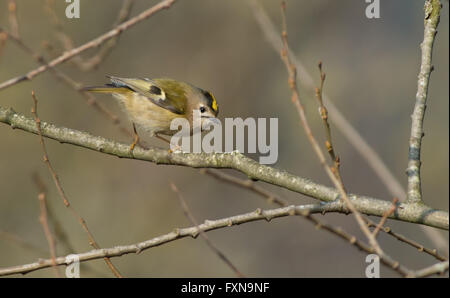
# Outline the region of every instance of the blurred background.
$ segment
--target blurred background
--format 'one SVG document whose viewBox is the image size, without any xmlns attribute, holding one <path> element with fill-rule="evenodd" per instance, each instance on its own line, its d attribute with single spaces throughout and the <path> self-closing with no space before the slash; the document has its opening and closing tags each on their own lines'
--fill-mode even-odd
<svg viewBox="0 0 450 298">
<path fill-rule="evenodd" d="M 239 0 L 219 1 L 178 1 L 169 9 L 160 12 L 122 34 L 117 45 L 98 68 L 89 72 L 82 72 L 69 61 L 56 67 L 84 85 L 100 85 L 106 83 L 106 74 L 127 77 L 169 77 L 188 82 L 212 91 L 220 105 L 220 117 L 279 117 L 279 159 L 274 166 L 325 185 L 332 185 L 311 149 L 290 99 L 286 70 L 279 56 L 267 41 L 248 2 Z M 366 19 L 366 2 L 354 0 L 287 1 L 287 18 L 290 47 L 319 84 L 317 63 L 322 60 L 326 74 L 325 92 L 385 162 L 404 186 L 412 110 L 415 100 L 420 58 L 419 45 L 423 38 L 423 1 L 381 1 L 381 19 Z M 49 156 L 72 205 L 86 221 L 101 247 L 110 247 L 140 242 L 169 232 L 178 227 L 191 226 L 169 184 L 170 180 L 176 184 L 199 222 L 245 213 L 260 208 L 276 208 L 254 194 L 201 174 L 195 169 L 122 159 L 46 139 Z M 91 250 L 86 235 L 77 221 L 63 205 L 42 158 L 42 151 L 37 136 L 0 124 L 0 244 L 0 268 L 23 264 L 50 257 L 47 242 L 39 219 L 38 190 L 31 177 L 37 172 L 48 188 L 47 202 L 61 230 L 68 236 L 68 242 L 57 238 L 57 255 Z M 326 231 L 318 230 L 303 218 L 289 217 L 266 222 L 262 221 L 209 232 L 208 236 L 247 277 L 364 277 L 366 254 Z M 449 210 L 449 24 L 448 1 L 444 1 L 433 55 L 434 71 L 431 76 L 422 153 L 423 192 L 425 202 L 432 207 Z M 121 133 L 111 121 L 87 104 L 85 98 L 47 72 L 28 82 L 24 82 L 0 91 L 0 105 L 31 116 L 31 90 L 35 90 L 39 101 L 39 115 L 41 120 L 131 144 L 131 138 Z M 138 255 L 131 254 L 111 259 L 125 277 L 233 277 L 234 273 L 215 255 L 200 237 L 183 239 L 152 248 Z M 112 28 L 123 0 L 81 1 L 80 19 L 67 19 L 64 14 L 67 3 L 57 0 L 54 7 L 63 29 L 77 47 Z M 49 59 L 64 51 L 44 1 L 17 0 L 17 15 L 21 39 L 35 51 Z M 350 192 L 391 200 L 389 193 L 364 160 L 332 124 L 335 146 L 341 158 L 344 183 Z M 31 56 L 8 40 L 0 57 L 0 82 L 25 73 L 38 66 Z M 418 269 L 434 263 L 434 259 L 381 233 L 379 240 L 383 249 L 409 268 Z M 300 89 L 315 136 L 323 142 L 324 131 L 312 89 Z M 395 231 L 433 248 L 432 244 L 417 225 L 387 221 Z M 365 239 L 352 216 L 328 214 L 319 218 Z M 81 264 L 81 277 L 112 277 L 112 273 L 102 259 Z M 309 198 L 259 182 L 260 186 L 275 192 L 293 204 L 315 202 Z M 260 4 L 279 29 L 281 21 L 279 1 L 259 0 Z M 119 116 L 122 124 L 131 129 L 131 125 L 110 95 L 95 97 Z M 8 0 L 0 0 L 0 27 L 9 28 Z M 135 0 L 131 17 L 158 2 L 153 1 Z M 51 268 L 25 275 L 31 277 L 55 276 Z M 167 144 L 141 136 L 150 144 L 165 148 Z M 382 276 L 398 276 L 389 269 L 381 267 Z M 98 52 L 94 49 L 82 54 L 87 59 Z M 44 41 L 54 48 L 49 52 L 43 46 Z M 244 178 L 242 174 L 226 170 L 230 174 Z M 447 240 L 449 232 L 439 231 Z"/>
</svg>

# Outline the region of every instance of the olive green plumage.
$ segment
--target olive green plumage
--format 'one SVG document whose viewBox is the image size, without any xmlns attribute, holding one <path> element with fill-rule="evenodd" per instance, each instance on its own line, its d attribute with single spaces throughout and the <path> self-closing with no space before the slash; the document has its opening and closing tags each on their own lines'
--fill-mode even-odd
<svg viewBox="0 0 450 298">
<path fill-rule="evenodd" d="M 170 130 L 170 124 L 173 119 L 181 117 L 187 119 L 190 123 L 192 129 L 193 111 L 199 109 L 202 121 L 211 118 L 215 118 L 218 113 L 218 108 L 217 103 L 214 97 L 210 92 L 186 83 L 167 78 L 151 79 L 127 78 L 123 78 L 108 76 L 112 82 L 102 87 L 88 87 L 83 89 L 86 91 L 104 93 L 111 93 L 119 102 L 129 117 L 131 121 L 147 131 L 152 135 L 156 133 L 169 135 L 173 135 L 175 131 Z"/>
</svg>

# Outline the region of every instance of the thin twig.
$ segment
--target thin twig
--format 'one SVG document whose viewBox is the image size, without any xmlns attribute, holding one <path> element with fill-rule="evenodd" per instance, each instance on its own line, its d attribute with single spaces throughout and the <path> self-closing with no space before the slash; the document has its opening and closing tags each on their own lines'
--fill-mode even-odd
<svg viewBox="0 0 450 298">
<path fill-rule="evenodd" d="M 319 104 L 319 113 L 322 119 L 325 128 L 326 136 L 326 147 L 331 159 L 335 165 L 336 170 L 339 170 L 339 159 L 335 152 L 332 140 L 331 133 L 331 129 L 330 125 L 328 121 L 328 111 L 326 107 L 323 102 L 322 96 L 323 92 L 323 88 L 326 76 L 326 75 L 322 70 L 322 62 L 319 62 L 318 66 L 320 74 L 320 86 L 315 89 L 315 93 Z"/>
<path fill-rule="evenodd" d="M 117 26 L 113 29 L 90 41 L 70 51 L 65 52 L 60 56 L 51 61 L 47 64 L 30 71 L 24 75 L 10 79 L 0 84 L 0 90 L 7 88 L 23 81 L 30 80 L 51 68 L 72 58 L 88 49 L 100 46 L 101 44 L 125 31 L 129 29 L 138 23 L 148 18 L 158 12 L 164 9 L 168 9 L 176 0 L 164 0 L 127 21 Z"/>
<path fill-rule="evenodd" d="M 41 121 L 37 113 L 37 104 L 38 102 L 34 91 L 32 91 L 32 98 L 34 102 L 34 106 L 32 109 L 32 114 L 34 115 L 35 119 L 36 126 L 40 140 L 40 142 L 44 156 L 44 160 L 51 174 L 60 196 L 63 200 L 64 205 L 67 207 L 78 220 L 87 234 L 88 236 L 90 245 L 96 249 L 100 249 L 100 247 L 95 240 L 93 236 L 88 228 L 86 223 L 84 219 L 80 216 L 70 204 L 68 199 L 63 189 L 58 176 L 53 168 L 49 159 L 47 151 L 43 137 L 41 125 Z M 117 269 L 108 258 L 105 257 L 104 259 L 106 263 L 116 277 L 122 277 Z"/>
<path fill-rule="evenodd" d="M 336 177 L 339 182 L 344 190 L 345 192 L 345 187 L 340 170 L 340 159 L 336 152 L 333 144 L 330 125 L 328 121 L 328 112 L 326 106 L 324 105 L 322 97 L 324 84 L 326 75 L 323 71 L 322 66 L 322 62 L 319 62 L 318 66 L 320 74 L 320 86 L 315 89 L 315 94 L 319 104 L 319 113 L 322 119 L 324 126 L 326 134 L 326 139 L 325 146 L 327 150 L 334 165 L 331 170 Z"/>
<path fill-rule="evenodd" d="M 420 252 L 422 252 L 434 257 L 438 260 L 443 261 L 449 260 L 447 258 L 439 254 L 436 249 L 430 249 L 415 241 L 410 239 L 405 236 L 393 231 L 390 227 L 384 226 L 381 229 L 383 232 L 397 239 L 398 240 L 415 248 Z M 374 228 L 378 226 L 378 224 L 371 220 L 367 218 L 366 218 L 369 227 Z"/>
<path fill-rule="evenodd" d="M 297 79 L 296 67 L 291 61 L 288 53 L 289 49 L 287 38 L 286 11 L 286 5 L 283 0 L 281 4 L 282 20 L 282 32 L 283 48 L 281 52 L 281 57 L 287 69 L 289 76 L 288 82 L 292 93 L 292 97 L 291 99 L 295 106 L 299 115 L 303 128 L 315 152 L 319 159 L 321 165 L 331 180 L 349 209 L 354 215 L 356 220 L 362 231 L 368 239 L 370 244 L 375 250 L 380 257 L 383 253 L 383 252 L 377 241 L 365 223 L 360 213 L 349 199 L 342 183 L 336 176 L 326 162 L 325 156 L 312 133 L 302 103 L 301 103 L 296 81 Z"/>
<path fill-rule="evenodd" d="M 54 267 L 57 277 L 61 277 L 60 273 L 56 264 L 56 242 L 51 231 L 50 230 L 48 222 L 47 209 L 46 198 L 47 190 L 45 187 L 41 186 L 39 190 L 38 198 L 40 207 L 40 213 L 39 220 L 42 226 L 49 246 L 52 262 L 52 266 Z M 40 131 L 40 121 L 37 114 L 37 101 L 33 91 L 32 95 L 34 103 L 34 107 L 32 109 L 32 113 L 34 116 L 36 121 L 36 125 Z M 43 142 L 44 156 L 48 156 L 45 150 L 45 145 Z M 42 134 L 40 134 L 41 140 L 43 143 Z M 47 157 L 47 159 L 43 158 L 49 162 Z"/>
<path fill-rule="evenodd" d="M 210 249 L 239 277 L 242 278 L 246 277 L 241 272 L 231 261 L 216 245 L 212 243 L 212 242 L 203 230 L 199 229 L 199 235 L 203 238 Z M 170 185 L 173 192 L 175 192 L 180 202 L 183 212 L 192 224 L 196 226 L 200 225 L 192 214 L 185 200 L 174 183 L 171 182 Z"/>
<path fill-rule="evenodd" d="M 198 236 L 200 230 L 205 232 L 223 228 L 227 228 L 245 223 L 264 220 L 269 221 L 278 218 L 297 215 L 302 216 L 314 222 L 317 229 L 331 230 L 339 237 L 344 239 L 354 245 L 359 249 L 368 253 L 374 253 L 373 249 L 369 246 L 357 240 L 354 236 L 350 235 L 341 229 L 332 227 L 325 223 L 321 223 L 310 215 L 315 212 L 320 213 L 324 211 L 317 205 L 290 206 L 274 209 L 264 210 L 258 209 L 252 212 L 233 216 L 215 220 L 206 220 L 201 224 L 186 228 L 178 228 L 171 232 L 142 242 L 123 246 L 93 250 L 84 253 L 76 254 L 81 262 L 89 261 L 106 257 L 119 257 L 126 254 L 133 253 L 139 253 L 152 247 L 158 246 L 181 238 Z M 44 268 L 52 267 L 51 260 L 40 260 L 33 263 L 10 267 L 0 269 L 0 276 L 10 275 L 19 273 L 23 274 Z M 398 264 L 399 263 L 380 255 L 380 261 L 405 277 L 412 271 Z M 326 208 L 341 208 L 342 203 L 336 202 L 328 203 Z M 57 265 L 66 265 L 66 256 L 56 258 Z"/>
<path fill-rule="evenodd" d="M 411 116 L 412 120 L 411 129 L 411 134 L 409 142 L 408 166 L 406 171 L 408 178 L 407 202 L 412 203 L 422 203 L 422 195 L 420 171 L 421 164 L 420 157 L 422 139 L 424 135 L 423 122 L 425 112 L 430 75 L 433 67 L 431 63 L 433 45 L 437 31 L 438 22 L 439 24 L 441 4 L 439 0 L 426 0 L 425 5 L 424 38 L 421 47 L 422 53 L 420 71 L 418 77 L 416 100 L 413 113 Z"/>
<path fill-rule="evenodd" d="M 386 222 L 388 217 L 393 213 L 394 213 L 397 207 L 398 199 L 399 198 L 394 198 L 392 204 L 392 206 L 390 210 L 386 211 L 382 218 L 378 224 L 375 228 L 373 232 L 372 232 L 374 237 L 376 237 L 381 228 L 383 227 Z"/>
<path fill-rule="evenodd" d="M 34 102 L 34 106 L 32 109 L 32 113 L 35 119 L 36 126 L 38 131 L 40 142 L 44 156 L 44 161 L 49 169 L 51 173 L 56 186 L 59 193 L 63 200 L 64 204 L 66 207 L 70 206 L 69 202 L 67 199 L 58 177 L 51 164 L 49 160 L 45 144 L 43 137 L 41 126 L 41 121 L 38 116 L 37 111 L 37 99 L 33 90 L 32 93 L 32 98 Z"/>
<path fill-rule="evenodd" d="M 54 228 L 55 237 L 58 241 L 58 243 L 62 243 L 66 248 L 69 252 L 74 252 L 76 251 L 70 241 L 69 237 L 66 233 L 62 227 L 62 225 L 58 219 L 54 214 L 50 205 L 47 204 L 47 213 L 49 221 L 51 222 Z M 40 193 L 47 193 L 47 186 L 41 177 L 36 171 L 32 175 L 32 179 Z"/>
<path fill-rule="evenodd" d="M 50 230 L 48 223 L 47 213 L 46 200 L 46 193 L 42 192 L 38 194 L 38 198 L 40 206 L 40 213 L 39 220 L 41 224 L 43 227 L 44 231 L 50 250 L 52 265 L 54 267 L 57 277 L 61 277 L 60 273 L 56 264 L 56 243 L 52 233 Z"/>
</svg>

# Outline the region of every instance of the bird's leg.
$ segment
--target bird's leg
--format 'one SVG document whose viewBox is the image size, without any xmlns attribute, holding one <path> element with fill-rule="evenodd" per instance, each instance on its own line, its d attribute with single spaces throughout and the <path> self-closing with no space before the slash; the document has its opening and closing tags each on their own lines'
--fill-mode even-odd
<svg viewBox="0 0 450 298">
<path fill-rule="evenodd" d="M 155 133 L 155 137 L 156 137 L 161 140 L 163 140 L 163 141 L 168 143 L 169 145 L 171 143 L 170 140 L 168 140 L 165 138 L 161 136 L 157 133 Z"/>
<path fill-rule="evenodd" d="M 140 138 L 137 132 L 136 126 L 135 125 L 133 121 L 132 125 L 133 123 L 134 139 L 134 140 L 130 147 L 131 154 L 132 153 L 133 153 L 135 147 L 139 142 Z"/>
</svg>

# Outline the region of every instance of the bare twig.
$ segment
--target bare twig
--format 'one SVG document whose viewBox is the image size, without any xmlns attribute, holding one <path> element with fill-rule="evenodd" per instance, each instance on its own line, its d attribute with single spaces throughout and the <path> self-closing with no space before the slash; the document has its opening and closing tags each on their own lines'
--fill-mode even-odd
<svg viewBox="0 0 450 298">
<path fill-rule="evenodd" d="M 47 210 L 46 197 L 47 189 L 41 186 L 39 192 L 38 197 L 40 208 L 40 213 L 39 220 L 43 228 L 49 247 L 51 256 L 52 264 L 55 270 L 57 277 L 61 277 L 60 273 L 56 265 L 56 242 L 51 231 L 50 230 L 48 222 Z M 33 91 L 32 95 L 34 103 L 34 107 L 32 108 L 32 112 L 34 116 L 36 121 L 36 125 L 40 131 L 40 121 L 37 114 L 37 101 Z M 43 143 L 42 134 L 40 134 L 41 141 L 43 145 L 44 156 L 48 156 L 45 149 L 45 144 Z M 49 163 L 50 163 L 48 159 L 44 158 Z"/>
<path fill-rule="evenodd" d="M 323 92 L 323 88 L 326 76 L 322 69 L 322 62 L 319 62 L 318 66 L 320 74 L 320 86 L 315 89 L 315 93 L 319 104 L 319 113 L 322 119 L 324 126 L 326 134 L 326 139 L 325 146 L 327 150 L 334 165 L 331 170 L 336 177 L 339 182 L 345 191 L 345 188 L 340 171 L 340 157 L 336 154 L 332 139 L 331 133 L 331 129 L 330 125 L 328 121 L 328 112 L 323 102 L 322 96 Z"/>
<path fill-rule="evenodd" d="M 210 249 L 235 273 L 238 277 L 243 278 L 245 277 L 240 271 L 222 251 L 214 244 L 212 242 L 203 230 L 199 229 L 199 234 L 205 241 Z M 175 184 L 171 182 L 170 185 L 173 192 L 175 192 L 180 202 L 180 204 L 184 213 L 191 223 L 196 226 L 200 225 L 192 214 L 185 200 L 182 195 L 177 188 Z"/>
<path fill-rule="evenodd" d="M 41 121 L 38 117 L 37 110 L 37 99 L 33 90 L 32 92 L 32 97 L 34 102 L 34 106 L 32 109 L 32 113 L 35 119 L 37 129 L 40 140 L 40 142 L 44 156 L 44 161 L 49 169 L 51 173 L 56 186 L 58 191 L 60 195 L 63 199 L 64 204 L 67 208 L 70 205 L 68 200 L 67 199 L 58 177 L 51 164 L 49 160 L 45 144 L 43 137 L 41 126 Z"/>
<path fill-rule="evenodd" d="M 64 62 L 85 51 L 85 50 L 99 46 L 108 40 L 118 35 L 122 32 L 129 29 L 138 23 L 148 18 L 158 12 L 164 9 L 168 9 L 176 0 L 164 0 L 127 21 L 117 26 L 113 29 L 98 37 L 70 51 L 64 53 L 47 64 L 30 71 L 24 75 L 13 78 L 0 84 L 0 90 L 9 87 L 26 80 L 31 80 L 36 76 L 59 64 Z"/>
<path fill-rule="evenodd" d="M 330 125 L 328 121 L 328 112 L 323 102 L 322 96 L 323 92 L 323 88 L 326 76 L 326 75 L 322 70 L 322 62 L 319 62 L 318 66 L 320 73 L 320 86 L 315 89 L 315 93 L 319 104 L 319 113 L 322 119 L 325 128 L 326 136 L 326 147 L 329 154 L 335 166 L 337 173 L 339 169 L 339 159 L 335 153 L 331 135 L 331 130 Z"/>
<path fill-rule="evenodd" d="M 49 221 L 52 223 L 54 230 L 55 237 L 59 243 L 63 244 L 69 252 L 76 252 L 67 234 L 64 230 L 61 223 L 52 211 L 51 205 L 47 204 L 47 213 Z M 47 186 L 41 177 L 36 171 L 32 175 L 32 179 L 40 193 L 47 193 Z"/>
<path fill-rule="evenodd" d="M 50 230 L 48 223 L 47 214 L 46 199 L 46 195 L 44 192 L 40 192 L 38 196 L 40 207 L 40 212 L 39 221 L 40 221 L 42 226 L 43 226 L 44 231 L 50 250 L 52 265 L 54 267 L 57 277 L 61 277 L 60 273 L 56 264 L 56 243 L 52 233 Z"/>
<path fill-rule="evenodd" d="M 252 212 L 233 216 L 215 220 L 206 220 L 201 224 L 186 228 L 178 228 L 171 232 L 142 242 L 123 246 L 116 246 L 112 248 L 107 248 L 92 250 L 88 252 L 76 254 L 81 262 L 108 257 L 119 257 L 126 254 L 133 253 L 139 253 L 152 247 L 158 246 L 181 238 L 198 236 L 200 230 L 204 232 L 224 228 L 228 228 L 233 226 L 255 221 L 265 220 L 269 221 L 277 218 L 297 215 L 302 216 L 316 223 L 317 229 L 333 230 L 336 235 L 348 241 L 353 245 L 362 250 L 368 253 L 373 253 L 373 249 L 365 244 L 359 241 L 353 236 L 348 234 L 340 228 L 335 228 L 324 223 L 320 223 L 310 215 L 316 211 L 323 212 L 317 209 L 318 205 L 308 205 L 304 206 L 291 206 L 267 210 L 258 209 Z M 24 274 L 33 271 L 52 266 L 51 260 L 41 260 L 33 263 L 0 269 L 0 276 L 10 275 L 19 273 Z M 409 275 L 411 271 L 392 260 L 381 256 L 380 259 L 382 263 L 387 265 L 399 273 L 404 276 Z M 56 260 L 57 265 L 66 265 L 66 257 L 58 257 Z M 341 205 L 339 202 L 334 202 L 326 205 L 331 208 Z"/>
<path fill-rule="evenodd" d="M 442 261 L 446 261 L 448 259 L 447 258 L 439 254 L 436 249 L 430 249 L 415 241 L 410 239 L 405 236 L 393 231 L 390 227 L 383 226 L 380 230 L 398 240 L 415 248 L 420 252 L 422 252 L 434 257 L 438 260 Z M 368 222 L 368 226 L 374 228 L 380 225 L 371 220 L 367 218 L 366 219 Z"/>
<path fill-rule="evenodd" d="M 390 215 L 395 212 L 396 208 L 397 208 L 398 198 L 394 198 L 392 204 L 392 206 L 390 210 L 386 211 L 382 218 L 372 233 L 373 233 L 374 237 L 376 237 L 381 228 L 382 228 Z"/>
<path fill-rule="evenodd" d="M 32 97 L 34 102 L 34 106 L 32 109 L 32 114 L 34 115 L 35 119 L 36 126 L 40 140 L 40 142 L 44 156 L 44 160 L 51 174 L 59 194 L 63 200 L 64 205 L 67 207 L 78 220 L 87 234 L 88 236 L 90 245 L 96 249 L 100 249 L 100 248 L 87 226 L 85 221 L 75 210 L 70 204 L 68 199 L 63 189 L 59 179 L 49 160 L 47 151 L 43 137 L 41 125 L 41 121 L 38 116 L 37 111 L 37 104 L 38 102 L 36 97 L 34 91 L 32 91 Z M 117 269 L 107 257 L 103 258 L 113 273 L 118 277 L 122 277 Z"/>
<path fill-rule="evenodd" d="M 430 74 L 432 70 L 432 66 L 431 62 L 433 45 L 437 31 L 438 22 L 439 24 L 441 4 L 439 0 L 426 0 L 425 5 L 424 38 L 421 47 L 422 53 L 420 71 L 418 77 L 418 84 L 416 96 L 416 100 L 413 113 L 411 116 L 412 120 L 411 129 L 411 134 L 409 142 L 408 166 L 406 171 L 408 178 L 407 202 L 412 203 L 418 203 L 422 202 L 422 195 L 420 171 L 421 164 L 420 157 L 422 139 L 424 135 L 423 126 L 423 121 L 425 112 Z"/>
</svg>

